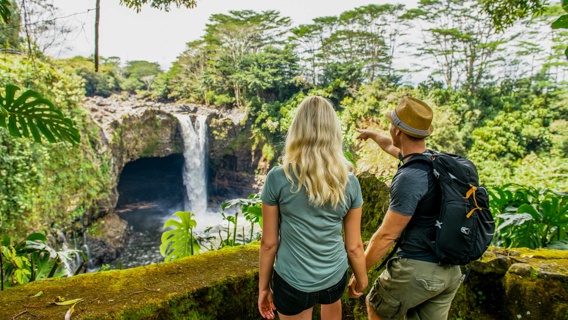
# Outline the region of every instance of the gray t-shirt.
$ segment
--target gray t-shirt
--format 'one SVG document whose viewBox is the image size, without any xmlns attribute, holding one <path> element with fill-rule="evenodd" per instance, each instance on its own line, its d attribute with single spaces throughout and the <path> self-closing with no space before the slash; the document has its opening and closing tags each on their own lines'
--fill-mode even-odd
<svg viewBox="0 0 568 320">
<path fill-rule="evenodd" d="M 439 262 L 429 246 L 417 235 L 421 233 L 429 237 L 434 230 L 434 224 L 436 220 L 439 209 L 439 205 L 435 198 L 438 193 L 436 192 L 437 184 L 433 175 L 431 165 L 422 161 L 416 161 L 400 168 L 393 179 L 390 190 L 391 199 L 389 209 L 403 215 L 412 217 L 400 242 L 400 246 L 398 252 L 398 256 L 408 258 L 431 262 Z"/>
<path fill-rule="evenodd" d="M 330 205 L 315 207 L 310 204 L 303 187 L 299 192 L 293 193 L 297 188 L 297 184 L 293 186 L 286 178 L 283 168 L 280 166 L 273 168 L 268 174 L 261 195 L 261 200 L 268 205 L 278 205 L 280 214 L 280 224 L 279 228 L 280 240 L 275 263 L 275 270 L 285 281 L 298 290 L 306 292 L 313 292 L 325 289 L 339 282 L 348 268 L 348 261 L 342 235 L 342 225 L 344 217 L 350 209 L 361 207 L 363 202 L 360 186 L 356 177 L 350 173 L 345 193 L 345 203 L 341 203 L 335 208 Z"/>
<path fill-rule="evenodd" d="M 414 215 L 419 202 L 428 191 L 428 179 L 427 172 L 417 168 L 410 167 L 400 168 L 392 181 L 390 191 L 391 200 L 389 206 L 390 210 L 406 216 L 410 216 Z"/>
</svg>

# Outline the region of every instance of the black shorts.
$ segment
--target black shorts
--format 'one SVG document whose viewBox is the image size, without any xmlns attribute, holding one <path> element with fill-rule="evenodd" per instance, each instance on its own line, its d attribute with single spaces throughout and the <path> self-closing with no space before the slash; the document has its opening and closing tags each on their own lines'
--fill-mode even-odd
<svg viewBox="0 0 568 320">
<path fill-rule="evenodd" d="M 284 315 L 292 316 L 312 307 L 316 304 L 330 304 L 335 302 L 341 298 L 346 289 L 348 280 L 346 271 L 342 279 L 336 284 L 326 289 L 320 291 L 308 293 L 296 289 L 290 285 L 275 272 L 273 274 L 272 281 L 272 285 L 274 304 L 278 312 Z"/>
</svg>

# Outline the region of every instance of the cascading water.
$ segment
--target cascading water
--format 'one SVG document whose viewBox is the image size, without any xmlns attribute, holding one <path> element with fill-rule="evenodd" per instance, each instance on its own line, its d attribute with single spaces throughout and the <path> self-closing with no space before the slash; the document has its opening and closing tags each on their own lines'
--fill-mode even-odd
<svg viewBox="0 0 568 320">
<path fill-rule="evenodd" d="M 184 142 L 184 158 L 185 160 L 183 174 L 183 180 L 186 188 L 187 202 L 184 209 L 197 215 L 201 215 L 207 211 L 207 190 L 206 167 L 207 128 L 206 121 L 207 117 L 201 115 L 197 117 L 195 128 L 191 122 L 191 118 L 186 115 L 176 115 L 180 123 Z"/>
<path fill-rule="evenodd" d="M 120 181 L 118 186 L 119 198 L 116 211 L 120 217 L 128 222 L 132 234 L 126 247 L 118 259 L 111 263 L 111 267 L 117 268 L 119 260 L 124 268 L 146 265 L 164 261 L 159 250 L 164 223 L 170 219 L 177 219 L 173 214 L 177 211 L 191 211 L 197 224 L 193 231 L 195 237 L 206 236 L 205 230 L 209 229 L 216 232 L 224 222 L 221 214 L 216 210 L 208 211 L 207 178 L 207 116 L 196 116 L 194 123 L 189 115 L 175 114 L 179 122 L 184 144 L 183 158 L 179 155 L 173 155 L 162 159 L 142 158 L 126 165 L 121 174 Z"/>
</svg>

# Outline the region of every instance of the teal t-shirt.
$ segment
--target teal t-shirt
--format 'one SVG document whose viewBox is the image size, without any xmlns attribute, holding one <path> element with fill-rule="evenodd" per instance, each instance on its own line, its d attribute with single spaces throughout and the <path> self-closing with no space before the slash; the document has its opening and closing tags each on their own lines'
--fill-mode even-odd
<svg viewBox="0 0 568 320">
<path fill-rule="evenodd" d="M 363 202 L 360 186 L 356 177 L 350 172 L 346 190 L 345 203 L 341 203 L 335 208 L 331 205 L 316 207 L 310 205 L 304 187 L 297 193 L 291 192 L 297 190 L 297 184 L 293 186 L 286 178 L 283 168 L 279 166 L 274 168 L 268 173 L 261 195 L 261 200 L 268 205 L 278 205 L 280 214 L 280 224 L 279 228 L 280 240 L 275 263 L 275 270 L 285 281 L 298 290 L 306 292 L 313 292 L 329 288 L 340 281 L 348 267 L 348 260 L 342 236 L 343 219 L 350 209 L 361 207 Z"/>
</svg>

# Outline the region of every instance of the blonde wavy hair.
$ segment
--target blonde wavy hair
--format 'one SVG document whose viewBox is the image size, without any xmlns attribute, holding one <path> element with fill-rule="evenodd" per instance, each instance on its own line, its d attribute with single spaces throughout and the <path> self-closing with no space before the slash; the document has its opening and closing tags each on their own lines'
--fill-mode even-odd
<svg viewBox="0 0 568 320">
<path fill-rule="evenodd" d="M 340 123 L 330 101 L 322 97 L 316 96 L 309 96 L 300 103 L 287 135 L 285 152 L 283 160 L 283 169 L 288 180 L 295 186 L 292 174 L 296 177 L 298 185 L 292 192 L 297 193 L 304 187 L 310 203 L 315 206 L 320 206 L 331 203 L 334 207 L 345 201 L 345 191 L 348 180 L 348 174 L 352 169 L 351 163 L 345 158 L 342 148 L 342 132 Z"/>
</svg>

